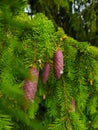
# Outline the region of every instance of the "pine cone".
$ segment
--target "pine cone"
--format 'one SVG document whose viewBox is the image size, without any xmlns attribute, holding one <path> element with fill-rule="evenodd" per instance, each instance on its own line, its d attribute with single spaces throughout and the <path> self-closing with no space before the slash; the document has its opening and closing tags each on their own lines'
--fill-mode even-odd
<svg viewBox="0 0 98 130">
<path fill-rule="evenodd" d="M 31 102 L 33 99 L 34 99 L 37 88 L 38 80 L 39 73 L 37 69 L 35 68 L 30 68 L 30 72 L 31 76 L 30 78 L 31 79 L 25 80 L 23 89 L 24 91 L 24 95 L 26 100 Z"/>
<path fill-rule="evenodd" d="M 63 59 L 63 55 L 62 51 L 58 49 L 55 53 L 54 56 L 54 70 L 56 79 L 60 79 L 61 75 L 63 72 L 63 67 L 64 63 Z"/>
<path fill-rule="evenodd" d="M 71 112 L 75 112 L 76 106 L 75 100 L 72 98 L 71 101 Z"/>
<path fill-rule="evenodd" d="M 49 76 L 50 70 L 50 64 L 47 62 L 44 66 L 42 74 L 42 80 L 43 84 L 46 84 L 47 81 Z"/>
</svg>

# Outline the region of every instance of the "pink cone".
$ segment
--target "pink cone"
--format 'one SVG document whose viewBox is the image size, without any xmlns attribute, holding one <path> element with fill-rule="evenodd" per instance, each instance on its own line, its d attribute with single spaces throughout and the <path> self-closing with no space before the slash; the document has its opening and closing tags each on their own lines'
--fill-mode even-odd
<svg viewBox="0 0 98 130">
<path fill-rule="evenodd" d="M 57 50 L 54 55 L 54 70 L 56 79 L 60 79 L 62 72 L 63 74 L 63 69 L 64 63 L 63 54 L 61 50 Z"/>
<path fill-rule="evenodd" d="M 49 77 L 50 69 L 50 64 L 47 62 L 44 66 L 42 74 L 42 80 L 43 84 L 47 84 L 46 83 Z"/>
<path fill-rule="evenodd" d="M 39 73 L 37 69 L 32 67 L 31 69 L 30 67 L 30 70 L 31 78 L 27 80 L 25 80 L 23 89 L 24 91 L 24 95 L 26 100 L 28 101 L 32 101 L 34 99 L 37 88 L 38 80 Z"/>
</svg>

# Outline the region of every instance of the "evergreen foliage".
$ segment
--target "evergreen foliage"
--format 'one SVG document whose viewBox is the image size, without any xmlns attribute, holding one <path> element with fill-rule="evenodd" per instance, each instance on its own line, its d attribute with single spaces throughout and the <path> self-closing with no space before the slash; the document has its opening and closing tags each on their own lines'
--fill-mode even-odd
<svg viewBox="0 0 98 130">
<path fill-rule="evenodd" d="M 6 3 L 8 0 L 4 0 L 7 1 L 1 3 L 6 5 L 4 6 L 0 6 L 0 61 L 0 110 L 1 114 L 0 119 L 2 118 L 2 115 L 10 115 L 8 116 L 3 116 L 4 120 L 0 120 L 0 125 L 1 129 L 9 130 L 11 124 L 13 130 L 75 130 L 97 130 L 98 128 L 98 73 L 97 71 L 98 67 L 98 48 L 90 45 L 86 42 L 80 42 L 70 37 L 65 34 L 62 28 L 58 28 L 56 31 L 52 21 L 47 18 L 44 14 L 38 13 L 31 19 L 25 14 L 21 12 L 21 11 L 12 15 L 12 10 L 9 9 L 10 4 Z M 30 66 L 35 66 L 39 71 L 39 78 L 37 90 L 34 100 L 30 103 L 27 103 L 24 98 L 23 87 L 24 81 L 30 76 L 28 71 Z M 64 56 L 64 71 L 59 80 L 56 79 L 54 75 L 53 62 L 53 56 L 57 48 L 61 49 Z M 48 80 L 46 84 L 43 84 L 42 79 L 42 72 L 45 62 L 50 62 L 50 72 Z M 71 102 L 73 98 L 75 102 L 75 107 Z M 3 122 L 5 126 L 7 125 L 6 129 L 2 127 Z M 74 111 L 72 110 L 74 106 Z M 19 5 L 15 5 L 16 7 Z M 9 122 L 13 122 L 13 124 Z"/>
<path fill-rule="evenodd" d="M 30 5 L 31 5 L 32 12 L 30 13 L 36 14 L 37 12 L 41 12 L 45 14 L 47 17 L 53 21 L 56 28 L 59 26 L 63 28 L 66 34 L 67 34 L 72 37 L 73 37 L 79 41 L 87 41 L 93 45 L 98 46 L 98 11 L 98 0 L 51 0 L 53 1 L 47 0 L 28 0 Z"/>
<path fill-rule="evenodd" d="M 11 130 L 12 126 L 12 124 L 11 120 L 9 116 L 0 114 L 0 130 Z"/>
</svg>

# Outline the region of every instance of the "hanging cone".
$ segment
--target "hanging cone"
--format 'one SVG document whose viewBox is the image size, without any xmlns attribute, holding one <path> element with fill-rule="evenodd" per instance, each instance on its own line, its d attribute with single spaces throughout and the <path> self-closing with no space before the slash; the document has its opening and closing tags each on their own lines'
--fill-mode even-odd
<svg viewBox="0 0 98 130">
<path fill-rule="evenodd" d="M 38 80 L 39 73 L 37 69 L 32 67 L 31 69 L 30 67 L 30 76 L 31 74 L 30 79 L 26 80 L 25 80 L 23 89 L 24 91 L 24 95 L 26 100 L 31 102 L 33 99 L 34 99 L 37 88 Z"/>
<path fill-rule="evenodd" d="M 71 111 L 69 112 L 75 112 L 76 106 L 75 100 L 72 98 L 71 101 Z"/>
<path fill-rule="evenodd" d="M 47 84 L 46 83 L 49 77 L 50 69 L 50 64 L 47 62 L 44 66 L 42 74 L 42 80 L 43 84 Z"/>
<path fill-rule="evenodd" d="M 64 67 L 63 55 L 62 51 L 58 49 L 55 53 L 54 56 L 54 60 L 53 58 L 54 62 L 54 70 L 56 79 L 60 79 L 61 75 L 62 73 L 63 75 L 63 65 Z"/>
</svg>

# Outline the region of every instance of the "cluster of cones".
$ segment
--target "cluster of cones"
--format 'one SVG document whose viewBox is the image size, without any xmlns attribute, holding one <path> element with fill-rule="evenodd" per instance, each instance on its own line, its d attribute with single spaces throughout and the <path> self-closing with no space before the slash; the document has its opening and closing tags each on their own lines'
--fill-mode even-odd
<svg viewBox="0 0 98 130">
<path fill-rule="evenodd" d="M 25 98 L 26 100 L 32 102 L 30 101 L 34 100 L 35 95 L 37 88 L 39 75 L 39 71 L 35 68 L 33 67 L 29 69 L 30 73 L 30 79 L 26 80 L 25 80 L 23 89 L 24 91 Z M 60 78 L 63 73 L 64 60 L 62 51 L 59 49 L 58 48 L 54 54 L 53 60 L 54 66 L 54 70 L 55 76 L 57 80 L 60 79 Z M 48 62 L 46 62 L 43 68 L 42 76 L 42 80 L 43 84 L 47 84 L 46 83 L 49 77 L 50 71 L 50 63 Z"/>
</svg>

